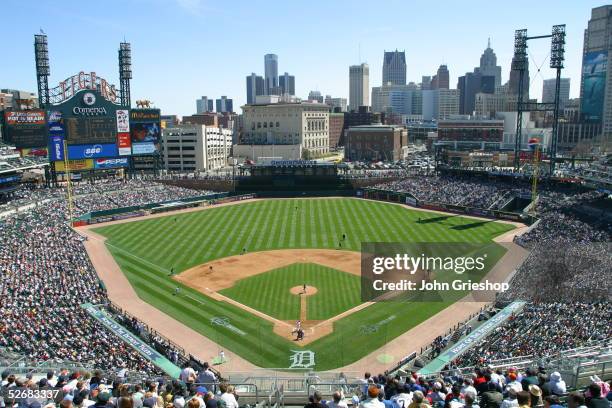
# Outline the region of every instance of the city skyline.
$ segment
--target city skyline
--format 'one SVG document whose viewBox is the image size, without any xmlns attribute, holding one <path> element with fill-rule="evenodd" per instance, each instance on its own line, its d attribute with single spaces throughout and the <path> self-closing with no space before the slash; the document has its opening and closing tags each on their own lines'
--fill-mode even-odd
<svg viewBox="0 0 612 408">
<path fill-rule="evenodd" d="M 195 114 L 194 101 L 202 95 L 226 95 L 234 100 L 234 111 L 246 102 L 245 79 L 252 71 L 263 75 L 262 62 L 264 54 L 277 54 L 283 71 L 296 77 L 296 96 L 306 98 L 310 89 L 347 99 L 349 95 L 348 66 L 366 62 L 370 69 L 370 89 L 381 84 L 384 51 L 397 49 L 406 51 L 407 82 L 420 82 L 421 76 L 434 74 L 440 65 L 446 64 L 450 73 L 450 88 L 457 88 L 457 78 L 477 66 L 489 38 L 502 70 L 502 83 L 508 81 L 515 29 L 527 28 L 530 35 L 547 34 L 553 24 L 567 24 L 566 66 L 562 75 L 571 79 L 570 98 L 579 96 L 583 36 L 592 8 L 602 4 L 597 2 L 585 2 L 554 8 L 554 2 L 528 3 L 513 5 L 497 5 L 489 17 L 482 9 L 488 3 L 474 2 L 475 11 L 460 19 L 454 19 L 458 5 L 448 2 L 429 19 L 413 19 L 409 25 L 395 19 L 386 22 L 376 17 L 385 13 L 377 10 L 345 10 L 337 4 L 318 2 L 328 13 L 321 17 L 321 24 L 333 21 L 332 17 L 341 11 L 345 13 L 342 19 L 335 19 L 341 33 L 325 42 L 323 33 L 302 30 L 310 12 L 296 3 L 281 10 L 272 9 L 271 14 L 303 13 L 292 31 L 289 23 L 280 23 L 280 30 L 261 26 L 254 35 L 244 36 L 245 29 L 237 26 L 243 14 L 260 13 L 253 4 L 238 2 L 238 7 L 229 8 L 198 0 L 157 0 L 149 2 L 139 0 L 124 3 L 108 1 L 109 10 L 124 7 L 125 13 L 114 12 L 112 17 L 80 8 L 77 1 L 62 1 L 62 7 L 30 1 L 8 1 L 3 4 L 3 11 L 12 17 L 0 30 L 4 38 L 11 38 L 10 57 L 0 67 L 0 87 L 36 91 L 33 48 L 33 35 L 43 29 L 49 37 L 49 52 L 52 68 L 50 82 L 51 86 L 79 71 L 93 71 L 118 86 L 116 63 L 118 43 L 124 39 L 132 43 L 133 63 L 132 99 L 149 99 L 165 113 L 183 115 Z M 542 80 L 555 76 L 548 66 L 549 40 L 541 40 L 529 46 L 533 89 L 542 89 Z M 229 24 L 226 38 L 233 46 L 211 51 L 212 42 L 196 42 L 195 31 L 207 38 L 223 23 Z M 391 1 L 396 7 L 409 13 L 425 10 L 425 2 L 404 3 Z M 150 21 L 158 21 L 157 30 L 149 30 Z M 541 76 L 536 74 L 539 64 L 543 65 Z M 75 52 L 75 47 L 83 44 L 82 51 Z M 358 24 L 359 18 L 366 19 L 366 24 Z M 445 27 L 441 30 L 433 30 L 439 24 Z"/>
</svg>

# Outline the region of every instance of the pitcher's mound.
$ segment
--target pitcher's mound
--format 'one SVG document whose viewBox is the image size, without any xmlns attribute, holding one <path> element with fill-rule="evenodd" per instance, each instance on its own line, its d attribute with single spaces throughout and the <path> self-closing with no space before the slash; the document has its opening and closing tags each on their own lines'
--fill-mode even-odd
<svg viewBox="0 0 612 408">
<path fill-rule="evenodd" d="M 304 293 L 304 288 L 301 284 L 300 286 L 296 286 L 290 289 L 290 293 L 294 295 L 301 295 L 308 296 L 313 295 L 317 293 L 317 288 L 313 286 L 306 286 L 306 290 Z"/>
</svg>

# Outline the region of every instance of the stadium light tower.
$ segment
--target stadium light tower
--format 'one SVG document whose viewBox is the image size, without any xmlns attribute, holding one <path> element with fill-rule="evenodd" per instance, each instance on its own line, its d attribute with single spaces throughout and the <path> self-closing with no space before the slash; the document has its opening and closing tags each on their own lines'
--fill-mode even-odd
<svg viewBox="0 0 612 408">
<path fill-rule="evenodd" d="M 515 170 L 519 170 L 520 166 L 520 158 L 522 135 L 522 118 L 523 112 L 540 111 L 544 112 L 548 111 L 552 111 L 554 115 L 551 142 L 549 147 L 550 169 L 551 175 L 554 170 L 556 156 L 558 133 L 559 107 L 559 101 L 561 70 L 563 68 L 565 39 L 565 24 L 552 26 L 552 33 L 547 35 L 542 35 L 529 37 L 526 29 L 515 30 L 514 51 L 514 55 L 511 69 L 519 72 L 519 77 L 517 93 L 517 119 L 515 141 L 515 151 L 514 164 Z M 550 67 L 557 70 L 556 77 L 555 98 L 554 103 L 544 103 L 530 102 L 526 100 L 524 95 L 525 79 L 525 73 L 528 68 L 527 48 L 529 40 L 543 39 L 545 38 L 551 38 L 551 50 Z"/>
<path fill-rule="evenodd" d="M 35 41 L 34 45 L 35 53 L 35 59 L 37 79 L 39 104 L 40 108 L 44 108 L 48 107 L 50 103 L 48 78 L 50 74 L 50 69 L 47 36 L 41 30 L 41 34 L 35 35 Z"/>
<path fill-rule="evenodd" d="M 565 29 L 565 25 L 553 25 L 551 48 L 550 68 L 556 69 L 555 95 L 554 102 L 553 124 L 550 154 L 550 173 L 552 174 L 554 170 L 556 157 L 558 136 L 559 109 L 560 93 L 561 71 L 564 67 L 565 38 L 566 34 Z"/>
<path fill-rule="evenodd" d="M 121 42 L 118 53 L 120 86 L 120 93 L 121 105 L 127 108 L 131 107 L 130 81 L 132 78 L 131 55 L 131 44 L 126 42 Z"/>
</svg>

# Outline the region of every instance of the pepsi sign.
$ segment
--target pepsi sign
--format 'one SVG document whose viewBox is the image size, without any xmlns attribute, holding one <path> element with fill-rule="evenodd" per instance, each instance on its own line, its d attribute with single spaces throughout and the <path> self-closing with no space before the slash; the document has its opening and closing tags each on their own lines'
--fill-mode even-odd
<svg viewBox="0 0 612 408">
<path fill-rule="evenodd" d="M 94 159 L 94 169 L 108 169 L 126 167 L 128 166 L 128 158 L 110 158 L 106 159 Z"/>
</svg>

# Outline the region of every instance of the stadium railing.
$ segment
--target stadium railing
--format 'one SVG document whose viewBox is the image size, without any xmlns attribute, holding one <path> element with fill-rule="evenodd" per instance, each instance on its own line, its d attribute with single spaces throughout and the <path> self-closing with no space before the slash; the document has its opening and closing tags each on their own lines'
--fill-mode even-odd
<svg viewBox="0 0 612 408">
<path fill-rule="evenodd" d="M 130 320 L 134 319 L 138 321 L 150 336 L 154 336 L 162 339 L 166 343 L 170 345 L 178 352 L 179 364 L 181 365 L 189 361 L 189 357 L 185 350 L 179 345 L 166 337 L 154 329 L 149 326 L 141 320 L 137 318 L 114 303 L 109 300 L 107 304 L 108 309 L 114 314 L 119 315 Z M 149 342 L 149 339 L 142 339 L 148 342 Z"/>
<path fill-rule="evenodd" d="M 414 363 L 417 359 L 424 363 L 431 360 L 430 355 L 434 349 L 433 341 L 432 344 L 425 347 L 421 347 L 420 351 L 411 353 L 387 370 L 389 373 L 394 374 L 401 370 L 409 369 L 410 365 Z M 486 310 L 491 309 L 491 305 L 485 305 L 476 312 L 469 315 L 469 317 L 460 322 L 457 323 L 447 330 L 441 335 L 443 339 L 449 340 L 448 346 L 451 346 L 450 339 L 459 329 L 466 327 L 467 324 L 475 319 Z M 412 357 L 413 353 L 417 354 Z"/>
</svg>

